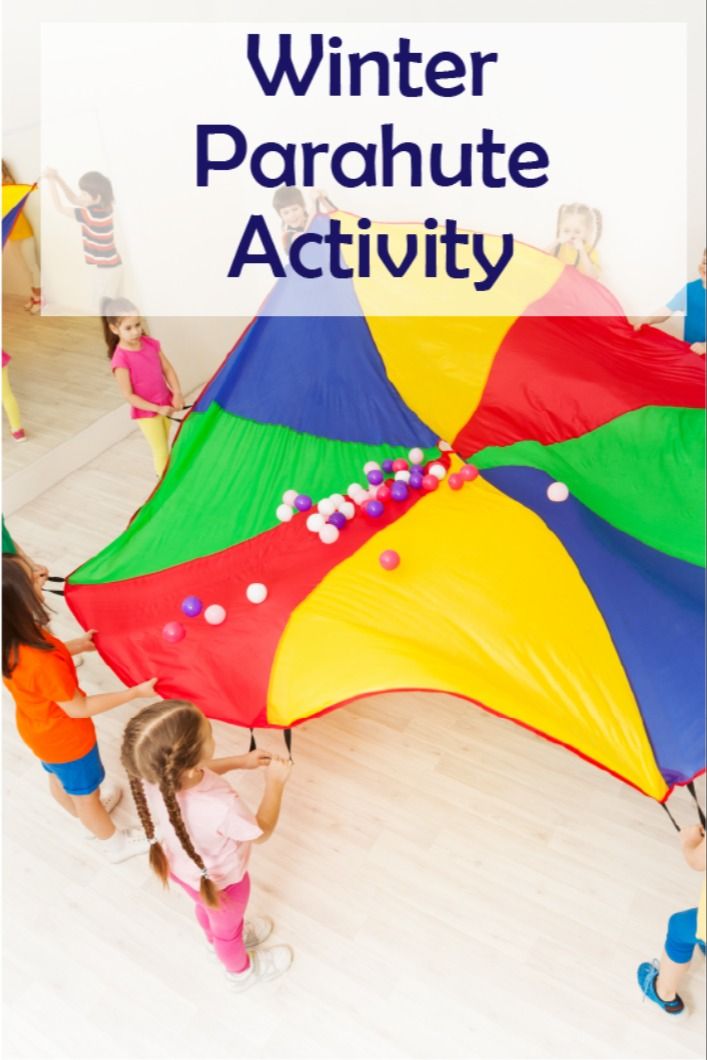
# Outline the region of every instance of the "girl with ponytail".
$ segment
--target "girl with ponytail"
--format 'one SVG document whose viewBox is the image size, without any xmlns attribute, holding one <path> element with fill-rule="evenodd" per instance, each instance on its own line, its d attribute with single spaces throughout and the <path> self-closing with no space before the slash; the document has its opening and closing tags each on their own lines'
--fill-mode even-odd
<svg viewBox="0 0 707 1060">
<path fill-rule="evenodd" d="M 574 266 L 582 273 L 593 278 L 599 278 L 601 269 L 596 247 L 601 236 L 603 227 L 601 211 L 582 203 L 573 203 L 560 206 L 558 213 L 555 239 L 548 251 L 564 264 Z"/>
<path fill-rule="evenodd" d="M 135 715 L 125 730 L 120 758 L 128 774 L 132 795 L 148 842 L 150 866 L 166 887 L 171 878 L 194 900 L 196 917 L 234 989 L 242 991 L 259 981 L 272 979 L 286 971 L 292 960 L 291 948 L 281 945 L 264 950 L 255 950 L 270 934 L 273 924 L 263 916 L 245 925 L 244 916 L 250 890 L 248 867 L 251 844 L 264 842 L 275 829 L 291 762 L 257 749 L 241 756 L 215 759 L 211 724 L 196 706 L 183 700 L 169 700 L 152 704 Z M 265 791 L 255 817 L 251 814 L 222 775 L 233 769 L 266 767 Z"/>
</svg>

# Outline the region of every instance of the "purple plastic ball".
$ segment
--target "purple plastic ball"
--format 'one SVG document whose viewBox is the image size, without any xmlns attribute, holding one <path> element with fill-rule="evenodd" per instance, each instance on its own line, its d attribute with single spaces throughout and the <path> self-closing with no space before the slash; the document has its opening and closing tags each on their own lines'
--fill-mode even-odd
<svg viewBox="0 0 707 1060">
<path fill-rule="evenodd" d="M 365 511 L 367 515 L 377 518 L 383 514 L 384 510 L 384 506 L 382 502 L 372 499 L 365 504 Z"/>
<path fill-rule="evenodd" d="M 203 611 L 203 602 L 197 597 L 193 595 L 189 595 L 181 602 L 181 609 L 184 614 L 190 617 L 196 617 Z"/>
<path fill-rule="evenodd" d="M 368 482 L 373 486 L 378 486 L 383 482 L 384 476 L 383 472 L 379 469 L 374 469 L 367 473 Z"/>
<path fill-rule="evenodd" d="M 312 507 L 313 503 L 311 498 L 306 495 L 298 495 L 295 499 L 294 506 L 298 511 L 303 512 L 309 511 Z"/>
<path fill-rule="evenodd" d="M 408 489 L 406 484 L 401 481 L 395 481 L 391 486 L 391 495 L 392 499 L 398 502 L 402 502 L 408 498 Z"/>
<path fill-rule="evenodd" d="M 387 459 L 382 462 L 381 466 L 383 471 L 388 474 L 392 473 L 393 469 L 393 459 Z"/>
<path fill-rule="evenodd" d="M 422 486 L 422 481 L 424 476 L 422 472 L 414 470 L 410 472 L 409 486 L 415 489 L 420 489 Z"/>
<path fill-rule="evenodd" d="M 328 523 L 335 526 L 338 530 L 342 530 L 347 524 L 346 516 L 338 511 L 332 514 L 327 520 Z"/>
</svg>

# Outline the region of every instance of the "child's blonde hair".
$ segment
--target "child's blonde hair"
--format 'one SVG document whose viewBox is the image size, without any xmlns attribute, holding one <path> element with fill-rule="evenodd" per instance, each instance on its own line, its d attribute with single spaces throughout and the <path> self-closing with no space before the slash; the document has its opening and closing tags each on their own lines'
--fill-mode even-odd
<svg viewBox="0 0 707 1060">
<path fill-rule="evenodd" d="M 151 867 L 166 887 L 169 876 L 169 865 L 163 849 L 157 840 L 142 781 L 154 784 L 159 788 L 172 826 L 184 850 L 201 872 L 200 897 L 206 905 L 215 909 L 219 904 L 219 891 L 209 877 L 204 863 L 187 831 L 176 796 L 185 771 L 194 768 L 203 758 L 204 732 L 203 727 L 204 715 L 193 703 L 179 700 L 165 700 L 144 708 L 133 717 L 126 727 L 121 750 L 121 761 L 128 775 L 132 794 L 141 823 L 150 843 L 149 858 Z"/>
<path fill-rule="evenodd" d="M 556 234 L 559 238 L 561 226 L 564 219 L 569 215 L 575 214 L 581 217 L 585 222 L 590 239 L 590 249 L 594 249 L 598 243 L 603 230 L 602 214 L 599 210 L 583 203 L 561 204 L 558 213 L 556 227 Z"/>
</svg>

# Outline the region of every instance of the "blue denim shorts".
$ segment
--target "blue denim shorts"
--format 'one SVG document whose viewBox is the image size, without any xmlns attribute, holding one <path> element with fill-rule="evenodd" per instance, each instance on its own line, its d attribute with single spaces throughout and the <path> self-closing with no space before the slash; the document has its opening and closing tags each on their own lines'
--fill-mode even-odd
<svg viewBox="0 0 707 1060">
<path fill-rule="evenodd" d="M 68 795 L 82 796 L 91 794 L 98 789 L 105 778 L 105 772 L 96 743 L 90 751 L 80 758 L 69 762 L 54 764 L 41 762 L 43 769 L 49 773 L 55 775 Z"/>
</svg>

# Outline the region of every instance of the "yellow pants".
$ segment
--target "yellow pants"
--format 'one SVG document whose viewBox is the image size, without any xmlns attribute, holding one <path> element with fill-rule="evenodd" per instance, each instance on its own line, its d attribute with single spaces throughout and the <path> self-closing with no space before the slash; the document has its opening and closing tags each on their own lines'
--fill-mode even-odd
<svg viewBox="0 0 707 1060">
<path fill-rule="evenodd" d="M 170 423 L 166 417 L 159 415 L 147 418 L 141 418 L 136 421 L 146 438 L 151 450 L 156 475 L 161 476 L 167 463 L 169 450 L 168 444 Z"/>
<path fill-rule="evenodd" d="M 21 420 L 21 416 L 18 404 L 10 384 L 9 375 L 9 366 L 5 365 L 2 369 L 2 404 L 7 417 L 10 429 L 13 433 L 21 429 L 22 425 Z"/>
</svg>

